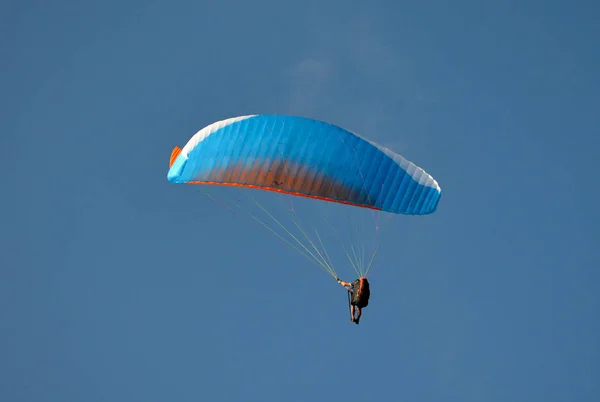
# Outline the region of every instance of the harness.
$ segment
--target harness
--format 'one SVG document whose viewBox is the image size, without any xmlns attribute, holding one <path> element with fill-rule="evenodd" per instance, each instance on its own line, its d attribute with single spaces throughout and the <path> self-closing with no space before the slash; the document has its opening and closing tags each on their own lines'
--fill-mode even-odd
<svg viewBox="0 0 600 402">
<path fill-rule="evenodd" d="M 357 291 L 355 288 L 355 291 L 359 294 L 357 295 L 361 295 L 363 290 L 363 286 L 364 280 L 366 278 L 359 278 L 359 287 Z M 352 304 L 351 306 L 352 300 L 352 296 L 353 292 L 352 291 L 348 289 L 348 301 L 349 309 L 351 312 Z"/>
</svg>

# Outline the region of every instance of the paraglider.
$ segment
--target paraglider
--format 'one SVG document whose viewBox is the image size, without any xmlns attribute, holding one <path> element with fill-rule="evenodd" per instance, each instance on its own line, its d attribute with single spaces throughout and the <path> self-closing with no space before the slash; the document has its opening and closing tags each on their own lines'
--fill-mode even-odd
<svg viewBox="0 0 600 402">
<path fill-rule="evenodd" d="M 404 215 L 426 215 L 435 212 L 441 197 L 441 189 L 435 179 L 421 168 L 387 148 L 340 127 L 326 122 L 297 116 L 260 114 L 235 117 L 215 122 L 199 130 L 182 148 L 176 147 L 172 150 L 167 178 L 170 183 L 229 186 L 262 190 L 389 213 Z M 320 263 L 329 274 L 340 283 L 356 288 L 353 284 L 339 281 L 336 272 L 321 254 Z M 353 321 L 358 324 L 360 317 L 354 318 L 354 307 L 360 310 L 370 294 L 365 292 L 366 298 L 356 300 L 351 304 Z"/>
<path fill-rule="evenodd" d="M 342 281 L 338 278 L 338 283 L 348 290 L 348 294 L 350 307 L 351 321 L 358 325 L 362 314 L 362 309 L 368 306 L 370 295 L 370 285 L 366 277 L 361 277 L 350 283 Z"/>
</svg>

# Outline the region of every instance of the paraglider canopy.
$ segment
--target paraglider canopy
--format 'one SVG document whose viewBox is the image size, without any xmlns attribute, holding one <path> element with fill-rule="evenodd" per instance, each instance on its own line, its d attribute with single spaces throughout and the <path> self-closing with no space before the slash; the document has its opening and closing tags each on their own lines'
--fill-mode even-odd
<svg viewBox="0 0 600 402">
<path fill-rule="evenodd" d="M 173 183 L 227 185 L 273 191 L 400 214 L 415 215 L 429 214 L 435 211 L 441 197 L 441 188 L 431 175 L 408 160 L 388 149 L 335 125 L 308 118 L 280 115 L 246 115 L 216 122 L 198 131 L 183 148 L 175 147 L 171 154 L 168 180 Z"/>
</svg>

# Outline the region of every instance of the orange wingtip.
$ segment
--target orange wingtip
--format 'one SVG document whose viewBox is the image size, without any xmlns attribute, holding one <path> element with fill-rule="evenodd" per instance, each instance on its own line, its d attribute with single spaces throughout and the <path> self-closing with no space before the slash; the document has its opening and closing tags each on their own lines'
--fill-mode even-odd
<svg viewBox="0 0 600 402">
<path fill-rule="evenodd" d="M 178 157 L 182 150 L 180 147 L 176 146 L 175 147 L 172 151 L 170 158 L 169 166 L 171 167 L 176 159 Z"/>
</svg>

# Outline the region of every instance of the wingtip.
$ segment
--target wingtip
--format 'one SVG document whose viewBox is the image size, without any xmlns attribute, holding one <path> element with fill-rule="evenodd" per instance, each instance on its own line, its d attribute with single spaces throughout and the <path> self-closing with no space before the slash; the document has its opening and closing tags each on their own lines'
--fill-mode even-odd
<svg viewBox="0 0 600 402">
<path fill-rule="evenodd" d="M 173 164 L 181 152 L 182 150 L 179 146 L 175 146 L 173 150 L 172 151 L 170 158 L 169 167 L 172 167 Z"/>
</svg>

